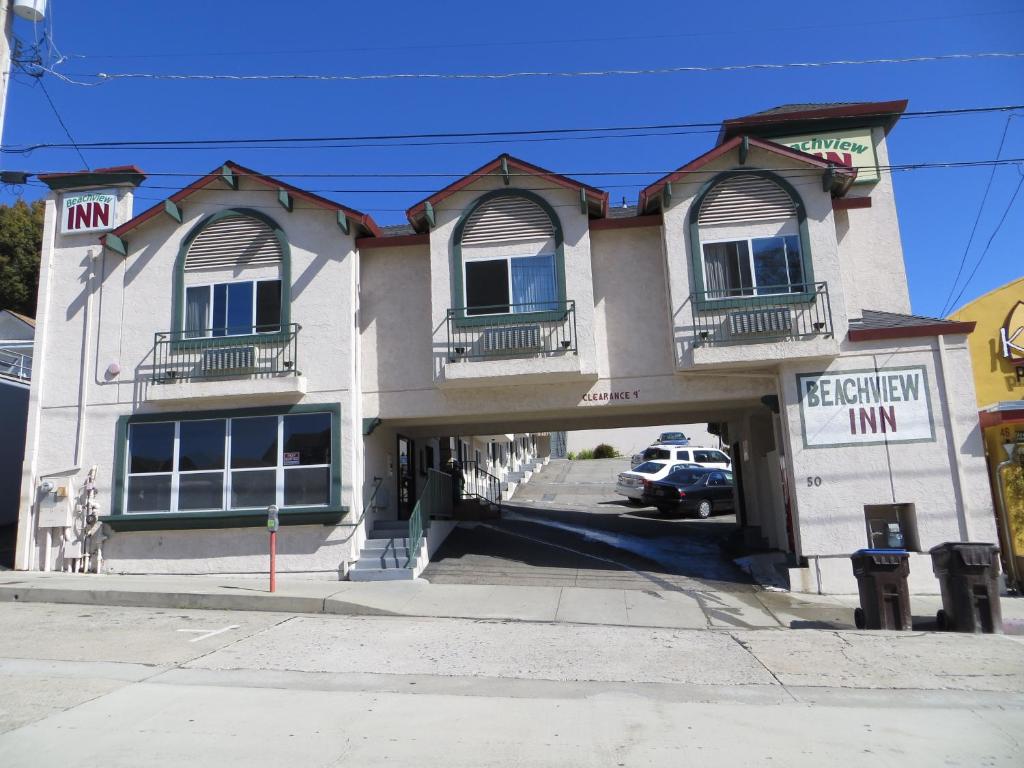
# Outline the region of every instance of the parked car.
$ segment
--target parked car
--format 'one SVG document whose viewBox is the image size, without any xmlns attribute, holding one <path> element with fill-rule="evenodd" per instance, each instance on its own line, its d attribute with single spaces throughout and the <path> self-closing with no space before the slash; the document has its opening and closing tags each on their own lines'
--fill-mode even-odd
<svg viewBox="0 0 1024 768">
<path fill-rule="evenodd" d="M 682 463 L 670 460 L 652 460 L 641 464 L 630 471 L 619 473 L 616 487 L 616 493 L 627 497 L 630 502 L 641 503 L 645 481 L 660 480 L 677 470 L 688 468 L 698 468 L 698 465 Z"/>
<path fill-rule="evenodd" d="M 710 517 L 713 512 L 730 511 L 734 510 L 734 481 L 732 472 L 725 470 L 702 468 L 687 468 L 670 472 L 663 480 L 645 482 L 642 497 L 642 503 L 656 507 L 661 513 L 678 512 L 688 512 L 702 519 Z"/>
<path fill-rule="evenodd" d="M 631 467 L 635 467 L 644 462 L 654 460 L 673 460 L 678 462 L 691 463 L 710 468 L 731 469 L 731 458 L 721 450 L 694 446 L 682 447 L 670 444 L 654 444 L 640 453 L 633 455 L 631 459 Z"/>
<path fill-rule="evenodd" d="M 689 443 L 689 439 L 683 432 L 664 432 L 659 435 L 657 442 L 661 444 L 688 445 Z"/>
</svg>

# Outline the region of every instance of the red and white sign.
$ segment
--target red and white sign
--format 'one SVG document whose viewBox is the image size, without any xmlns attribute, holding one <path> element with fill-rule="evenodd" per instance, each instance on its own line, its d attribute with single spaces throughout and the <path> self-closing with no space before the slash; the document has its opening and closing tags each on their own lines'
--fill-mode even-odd
<svg viewBox="0 0 1024 768">
<path fill-rule="evenodd" d="M 61 214 L 61 234 L 73 234 L 108 231 L 117 227 L 117 194 L 113 189 L 65 194 L 62 199 Z"/>
</svg>

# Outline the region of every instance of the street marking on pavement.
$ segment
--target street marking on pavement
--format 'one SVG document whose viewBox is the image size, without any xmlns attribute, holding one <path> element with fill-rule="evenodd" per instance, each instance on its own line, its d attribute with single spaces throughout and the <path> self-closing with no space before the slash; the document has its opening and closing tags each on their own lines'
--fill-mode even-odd
<svg viewBox="0 0 1024 768">
<path fill-rule="evenodd" d="M 193 643 L 202 640 L 215 636 L 234 629 L 238 629 L 240 625 L 231 625 L 223 628 L 211 630 L 203 629 L 178 629 L 177 632 L 195 633 L 200 635 L 188 641 Z"/>
</svg>

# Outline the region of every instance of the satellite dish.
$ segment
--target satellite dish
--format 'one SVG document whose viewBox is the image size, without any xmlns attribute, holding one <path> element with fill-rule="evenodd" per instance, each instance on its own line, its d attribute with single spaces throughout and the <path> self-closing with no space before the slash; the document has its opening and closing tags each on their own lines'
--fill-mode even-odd
<svg viewBox="0 0 1024 768">
<path fill-rule="evenodd" d="M 19 17 L 32 22 L 37 22 L 41 21 L 45 18 L 46 4 L 46 0 L 14 0 L 13 5 L 13 12 Z"/>
</svg>

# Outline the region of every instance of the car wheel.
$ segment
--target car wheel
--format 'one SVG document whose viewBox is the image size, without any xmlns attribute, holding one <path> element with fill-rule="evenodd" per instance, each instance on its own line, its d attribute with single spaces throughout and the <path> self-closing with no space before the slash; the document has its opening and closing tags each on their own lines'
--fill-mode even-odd
<svg viewBox="0 0 1024 768">
<path fill-rule="evenodd" d="M 711 502 L 705 499 L 700 501 L 696 511 L 697 516 L 701 519 L 706 519 L 711 516 L 712 508 Z"/>
</svg>

